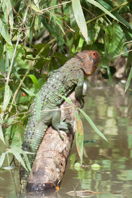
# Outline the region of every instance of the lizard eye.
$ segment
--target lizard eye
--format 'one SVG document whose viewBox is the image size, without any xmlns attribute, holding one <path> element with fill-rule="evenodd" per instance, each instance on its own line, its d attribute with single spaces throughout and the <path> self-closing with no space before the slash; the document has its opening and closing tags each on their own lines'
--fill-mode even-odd
<svg viewBox="0 0 132 198">
<path fill-rule="evenodd" d="M 96 57 L 97 55 L 97 53 L 95 52 L 93 52 L 93 56 Z"/>
</svg>

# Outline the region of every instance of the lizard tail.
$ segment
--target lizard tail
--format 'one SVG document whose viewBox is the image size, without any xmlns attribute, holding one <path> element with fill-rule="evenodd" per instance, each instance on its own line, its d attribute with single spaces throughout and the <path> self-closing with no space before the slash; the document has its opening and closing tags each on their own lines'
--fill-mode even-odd
<svg viewBox="0 0 132 198">
<path fill-rule="evenodd" d="M 31 165 L 34 160 L 38 149 L 41 143 L 45 133 L 48 127 L 49 126 L 45 125 L 42 121 L 37 124 L 33 126 L 35 127 L 26 128 L 24 140 L 22 147 L 23 150 L 33 153 L 29 156 L 29 159 L 31 163 Z M 31 121 L 30 122 L 31 124 Z"/>
</svg>

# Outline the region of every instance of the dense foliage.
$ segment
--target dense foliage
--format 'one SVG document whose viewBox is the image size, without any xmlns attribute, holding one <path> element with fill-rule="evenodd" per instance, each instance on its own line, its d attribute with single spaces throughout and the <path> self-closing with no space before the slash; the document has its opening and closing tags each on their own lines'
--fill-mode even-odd
<svg viewBox="0 0 132 198">
<path fill-rule="evenodd" d="M 32 99 L 38 90 L 47 78 L 49 71 L 50 71 L 59 67 L 75 53 L 83 49 L 97 49 L 102 55 L 102 60 L 101 67 L 107 70 L 110 77 L 110 71 L 109 66 L 114 59 L 119 56 L 123 56 L 128 57 L 126 72 L 128 76 L 127 87 L 129 86 L 132 75 L 131 64 L 131 54 L 132 30 L 131 26 L 132 14 L 132 4 L 126 0 L 106 0 L 108 1 L 100 0 L 68 0 L 54 0 L 50 1 L 44 0 L 0 0 L 0 82 L 0 100 L 1 104 L 0 111 L 0 138 L 6 146 L 6 151 L 4 150 L 0 160 L 0 166 L 2 166 L 6 155 L 12 153 L 24 166 L 21 156 L 22 150 L 20 149 L 21 141 L 21 137 L 23 133 L 27 118 L 29 104 L 31 103 Z"/>
</svg>

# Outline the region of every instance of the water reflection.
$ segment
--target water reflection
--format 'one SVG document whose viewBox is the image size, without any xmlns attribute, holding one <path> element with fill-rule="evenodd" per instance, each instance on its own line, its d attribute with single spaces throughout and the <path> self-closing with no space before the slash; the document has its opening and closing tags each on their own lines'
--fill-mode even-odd
<svg viewBox="0 0 132 198">
<path fill-rule="evenodd" d="M 119 85 L 112 85 L 110 86 L 105 84 L 103 87 L 99 87 L 95 88 L 89 90 L 88 96 L 86 98 L 85 110 L 90 117 L 91 117 L 98 127 L 105 135 L 110 143 L 107 143 L 100 139 L 90 127 L 86 121 L 84 121 L 85 129 L 85 139 L 97 139 L 96 143 L 90 143 L 85 145 L 86 152 L 88 157 L 84 160 L 85 165 L 94 164 L 99 164 L 101 168 L 98 170 L 93 170 L 91 166 L 84 166 L 86 167 L 74 172 L 74 180 L 71 181 L 71 177 L 67 172 L 65 176 L 65 180 L 63 182 L 63 187 L 65 191 L 86 189 L 91 190 L 96 192 L 100 192 L 100 194 L 93 195 L 92 197 L 101 198 L 108 197 L 113 198 L 117 197 L 122 198 L 131 198 L 132 188 L 131 189 L 132 181 L 132 125 L 131 120 L 132 114 L 130 109 L 132 96 L 124 93 L 124 88 L 118 84 Z M 66 182 L 67 184 L 70 176 L 70 184 L 66 189 Z"/>
<path fill-rule="evenodd" d="M 85 131 L 85 140 L 92 139 L 97 140 L 90 143 L 85 143 L 85 148 L 86 152 L 84 160 L 84 167 L 78 170 L 76 170 L 70 165 L 74 163 L 72 162 L 68 164 L 66 173 L 60 191 L 51 195 L 34 194 L 24 195 L 20 197 L 28 197 L 32 198 L 41 197 L 60 197 L 66 198 L 71 197 L 65 193 L 70 191 L 87 189 L 99 193 L 95 194 L 86 196 L 87 197 L 98 198 L 132 198 L 132 187 L 131 189 L 132 181 L 132 124 L 131 122 L 132 112 L 130 107 L 132 106 L 132 95 L 124 93 L 124 88 L 118 84 L 116 85 L 108 85 L 106 84 L 102 86 L 92 86 L 95 88 L 89 88 L 88 95 L 85 99 L 85 110 L 89 116 L 93 119 L 97 126 L 104 134 L 108 138 L 109 144 L 100 139 L 90 127 L 84 119 Z M 6 198 L 7 197 L 16 197 L 14 185 L 11 175 L 6 171 L 0 173 L 0 197 Z M 71 160 L 77 161 L 77 159 L 74 153 L 75 152 L 75 147 L 73 147 L 73 154 L 71 154 Z M 98 169 L 93 169 L 91 165 L 96 164 L 100 165 Z"/>
</svg>

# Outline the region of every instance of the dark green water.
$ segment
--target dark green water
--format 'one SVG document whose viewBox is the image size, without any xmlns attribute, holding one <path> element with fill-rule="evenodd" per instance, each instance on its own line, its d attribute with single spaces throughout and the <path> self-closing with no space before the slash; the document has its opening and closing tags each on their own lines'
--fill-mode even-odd
<svg viewBox="0 0 132 198">
<path fill-rule="evenodd" d="M 132 94 L 129 93 L 125 94 L 123 87 L 118 84 L 114 85 L 109 85 L 105 84 L 103 85 L 94 85 L 93 88 L 90 88 L 87 96 L 85 99 L 85 110 L 92 119 L 97 126 L 104 134 L 108 138 L 108 143 L 101 139 L 91 128 L 88 123 L 84 119 L 85 137 L 86 142 L 90 139 L 95 141 L 92 143 L 85 143 L 85 148 L 84 167 L 76 170 L 71 166 L 76 158 L 75 153 L 76 153 L 75 146 L 73 146 L 73 151 L 71 154 L 65 175 L 59 192 L 46 197 L 59 197 L 66 198 L 71 197 L 65 193 L 69 191 L 84 190 L 88 190 L 96 192 L 96 194 L 91 194 L 84 197 L 101 198 L 132 198 L 132 109 L 131 111 L 132 103 Z M 17 180 L 17 170 L 16 174 L 1 170 L 0 173 L 0 198 L 4 198 L 19 197 L 15 194 L 19 184 Z M 31 197 L 44 197 L 44 195 L 37 195 L 28 196 Z M 74 198 L 78 196 L 73 195 Z"/>
</svg>

